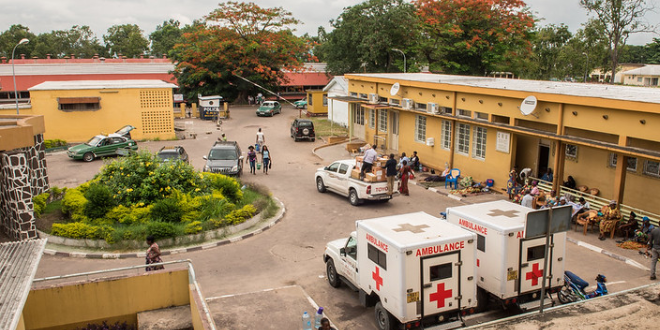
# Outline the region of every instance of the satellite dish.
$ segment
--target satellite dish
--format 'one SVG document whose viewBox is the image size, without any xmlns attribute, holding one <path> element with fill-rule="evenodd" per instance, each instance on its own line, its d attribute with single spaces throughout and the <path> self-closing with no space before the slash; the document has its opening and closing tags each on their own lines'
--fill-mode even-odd
<svg viewBox="0 0 660 330">
<path fill-rule="evenodd" d="M 527 116 L 531 114 L 535 111 L 537 104 L 537 100 L 535 96 L 527 96 L 522 102 L 520 106 L 520 110 L 523 115 Z"/>
<path fill-rule="evenodd" d="M 393 85 L 391 88 L 390 93 L 393 96 L 395 96 L 398 92 L 400 88 L 400 84 L 398 82 L 394 84 Z"/>
</svg>

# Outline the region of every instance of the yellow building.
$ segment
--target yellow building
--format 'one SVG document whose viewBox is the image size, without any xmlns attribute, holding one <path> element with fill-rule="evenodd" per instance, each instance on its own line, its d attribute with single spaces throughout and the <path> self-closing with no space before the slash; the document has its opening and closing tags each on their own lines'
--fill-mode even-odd
<svg viewBox="0 0 660 330">
<path fill-rule="evenodd" d="M 46 127 L 45 139 L 61 139 L 70 142 L 86 141 L 95 135 L 112 133 L 125 125 L 131 125 L 137 128 L 131 132 L 132 137 L 137 140 L 150 139 L 175 139 L 172 90 L 176 85 L 159 80 L 99 80 L 97 81 L 49 81 L 30 87 L 31 109 L 22 109 L 21 114 L 43 115 Z"/>
<path fill-rule="evenodd" d="M 531 168 L 533 176 L 540 177 L 548 167 L 554 170 L 553 188 L 557 189 L 568 175 L 574 176 L 577 184 L 599 189 L 601 197 L 616 200 L 628 206 L 659 214 L 660 207 L 653 192 L 660 189 L 660 96 L 656 89 L 620 86 L 443 75 L 417 73 L 413 74 L 347 74 L 350 101 L 349 120 L 351 135 L 377 144 L 382 151 L 409 154 L 416 150 L 423 165 L 442 170 L 447 166 L 460 169 L 463 176 L 472 176 L 475 181 L 495 180 L 496 187 L 505 188 L 511 168 Z"/>
<path fill-rule="evenodd" d="M 326 115 L 328 112 L 328 99 L 327 92 L 320 90 L 306 90 L 307 98 L 307 110 L 308 114 L 313 115 Z"/>
</svg>

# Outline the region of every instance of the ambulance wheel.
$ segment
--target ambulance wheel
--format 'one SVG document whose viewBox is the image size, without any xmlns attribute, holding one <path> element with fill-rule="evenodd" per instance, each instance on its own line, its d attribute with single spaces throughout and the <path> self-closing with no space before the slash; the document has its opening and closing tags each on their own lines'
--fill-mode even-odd
<svg viewBox="0 0 660 330">
<path fill-rule="evenodd" d="M 331 286 L 336 288 L 340 287 L 341 283 L 341 281 L 338 276 L 334 263 L 332 259 L 329 259 L 326 263 L 327 278 L 329 283 Z"/>
<path fill-rule="evenodd" d="M 323 193 L 327 192 L 326 191 L 326 188 L 321 177 L 318 177 L 316 180 L 316 184 L 318 192 Z"/>
<path fill-rule="evenodd" d="M 357 206 L 361 204 L 361 200 L 360 200 L 356 191 L 354 190 L 356 189 L 350 189 L 349 194 L 349 200 L 352 206 Z"/>
<path fill-rule="evenodd" d="M 379 330 L 389 330 L 393 329 L 393 324 L 395 323 L 390 314 L 382 305 L 380 301 L 375 305 L 375 317 L 377 325 Z"/>
</svg>

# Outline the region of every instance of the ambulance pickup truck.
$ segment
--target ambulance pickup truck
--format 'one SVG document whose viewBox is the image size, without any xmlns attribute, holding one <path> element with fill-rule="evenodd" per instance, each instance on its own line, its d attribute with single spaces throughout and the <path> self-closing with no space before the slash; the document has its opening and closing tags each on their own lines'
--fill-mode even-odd
<svg viewBox="0 0 660 330">
<path fill-rule="evenodd" d="M 526 218 L 548 210 L 536 210 L 506 201 L 498 201 L 446 208 L 447 221 L 477 234 L 477 282 L 480 311 L 491 300 L 504 307 L 517 306 L 523 310 L 540 307 L 540 296 L 542 285 L 546 240 L 545 236 L 541 237 L 526 238 Z M 548 294 L 559 291 L 564 284 L 564 278 L 566 246 L 566 232 L 558 232 L 550 236 L 550 245 L 548 253 L 546 290 Z M 570 228 L 570 210 L 554 208 L 555 215 L 566 215 Z M 547 303 L 553 299 L 546 299 Z"/>
<path fill-rule="evenodd" d="M 330 191 L 349 198 L 350 203 L 354 206 L 360 205 L 366 200 L 376 200 L 386 202 L 392 198 L 388 193 L 387 182 L 365 182 L 351 177 L 351 171 L 356 167 L 356 160 L 354 159 L 336 161 L 328 166 L 317 169 L 315 176 L 315 180 L 317 189 L 321 194 Z M 393 196 L 399 193 L 396 190 Z"/>
<path fill-rule="evenodd" d="M 463 326 L 462 315 L 474 312 L 477 305 L 476 296 L 476 234 L 423 212 L 418 212 L 356 221 L 356 230 L 347 238 L 328 242 L 323 257 L 326 265 L 327 277 L 330 286 L 337 287 L 344 283 L 359 294 L 360 303 L 366 307 L 375 306 L 375 318 L 379 330 L 400 329 L 435 329 L 452 325 Z"/>
</svg>

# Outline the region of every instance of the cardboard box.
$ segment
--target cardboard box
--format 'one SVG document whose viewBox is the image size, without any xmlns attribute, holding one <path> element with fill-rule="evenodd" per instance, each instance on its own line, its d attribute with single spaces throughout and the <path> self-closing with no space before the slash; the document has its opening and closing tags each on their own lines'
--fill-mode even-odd
<svg viewBox="0 0 660 330">
<path fill-rule="evenodd" d="M 372 174 L 375 174 L 377 176 L 385 176 L 385 172 L 380 168 L 378 168 L 374 167 L 372 170 Z"/>
<path fill-rule="evenodd" d="M 366 173 L 364 181 L 367 182 L 377 182 L 376 177 L 377 179 L 376 175 L 375 175 L 371 173 Z"/>
<path fill-rule="evenodd" d="M 353 169 L 351 172 L 351 178 L 358 179 L 360 178 L 360 170 L 356 169 Z"/>
<path fill-rule="evenodd" d="M 356 162 L 362 162 L 364 157 L 362 156 L 356 156 Z"/>
</svg>

